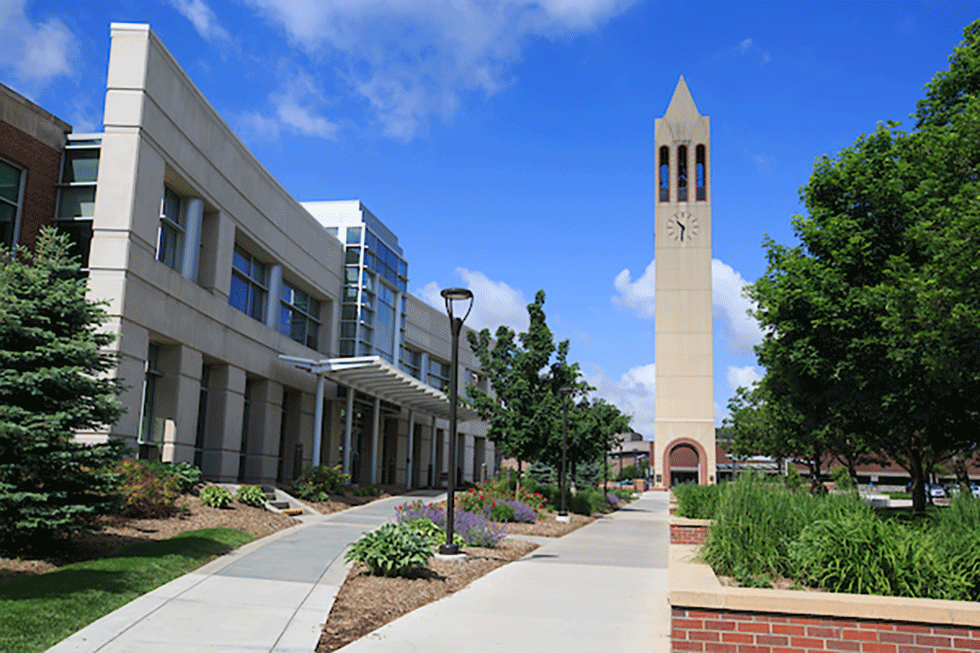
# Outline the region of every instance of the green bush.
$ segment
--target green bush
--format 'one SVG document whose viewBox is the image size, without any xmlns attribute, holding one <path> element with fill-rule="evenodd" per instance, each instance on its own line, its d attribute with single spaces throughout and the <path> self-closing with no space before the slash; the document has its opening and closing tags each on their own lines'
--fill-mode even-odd
<svg viewBox="0 0 980 653">
<path fill-rule="evenodd" d="M 914 529 L 907 529 L 893 522 L 884 521 L 868 510 L 849 513 L 835 519 L 819 520 L 805 527 L 796 541 L 790 546 L 790 557 L 795 566 L 793 575 L 806 584 L 836 592 L 931 598 L 966 598 L 965 588 L 953 578 L 949 578 L 939 561 L 938 553 L 931 538 Z"/>
<path fill-rule="evenodd" d="M 514 507 L 508 504 L 496 504 L 491 507 L 489 518 L 495 522 L 510 522 L 515 520 L 516 513 Z"/>
<path fill-rule="evenodd" d="M 351 493 L 354 496 L 362 497 L 363 496 L 380 496 L 380 491 L 377 487 L 371 486 L 366 486 L 353 489 Z"/>
<path fill-rule="evenodd" d="M 202 489 L 200 493 L 200 499 L 203 504 L 210 507 L 219 508 L 225 508 L 229 506 L 233 499 L 231 493 L 223 487 L 211 485 Z"/>
<path fill-rule="evenodd" d="M 859 497 L 852 493 L 816 496 L 801 492 L 791 493 L 780 485 L 773 485 L 752 474 L 744 473 L 734 482 L 721 486 L 714 524 L 702 550 L 705 559 L 719 575 L 732 575 L 738 568 L 751 575 L 789 576 L 792 566 L 789 555 L 789 547 L 806 526 L 822 519 L 838 519 L 844 514 L 869 510 Z"/>
<path fill-rule="evenodd" d="M 112 470 L 121 480 L 120 491 L 120 512 L 125 516 L 135 518 L 159 518 L 172 516 L 180 510 L 177 501 L 180 495 L 180 485 L 178 480 L 172 477 L 160 477 L 146 461 L 132 460 L 122 460 Z"/>
<path fill-rule="evenodd" d="M 328 501 L 330 494 L 339 494 L 344 483 L 348 480 L 349 476 L 341 471 L 341 465 L 333 467 L 325 466 L 310 467 L 304 470 L 300 477 L 293 484 L 289 492 L 300 499 L 316 502 Z"/>
<path fill-rule="evenodd" d="M 373 575 L 392 576 L 410 576 L 418 567 L 426 567 L 433 554 L 430 543 L 415 528 L 405 525 L 386 524 L 376 531 L 364 534 L 361 538 L 352 544 L 345 555 L 345 562 L 357 561 L 365 564 Z"/>
<path fill-rule="evenodd" d="M 239 487 L 236 493 L 236 499 L 241 503 L 256 507 L 263 507 L 266 501 L 266 497 L 259 486 L 251 485 L 244 485 Z"/>
<path fill-rule="evenodd" d="M 694 519 L 714 519 L 717 510 L 719 498 L 723 485 L 702 485 L 691 483 L 683 483 L 673 487 L 672 492 L 678 503 L 677 516 Z"/>
</svg>

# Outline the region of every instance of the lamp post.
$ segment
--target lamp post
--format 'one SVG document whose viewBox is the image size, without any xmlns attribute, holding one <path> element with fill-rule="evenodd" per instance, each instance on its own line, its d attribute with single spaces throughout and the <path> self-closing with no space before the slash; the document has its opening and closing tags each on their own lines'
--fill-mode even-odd
<svg viewBox="0 0 980 653">
<path fill-rule="evenodd" d="M 573 393 L 574 389 L 566 386 L 559 389 L 559 393 L 563 396 L 563 428 L 562 451 L 561 474 L 560 482 L 561 502 L 561 507 L 558 516 L 559 521 L 569 521 L 566 502 L 567 475 L 566 470 L 567 446 L 567 427 L 568 405 L 569 396 Z"/>
<path fill-rule="evenodd" d="M 456 464 L 457 428 L 458 359 L 459 337 L 463 323 L 468 316 L 473 304 L 473 294 L 470 290 L 462 288 L 446 288 L 439 293 L 444 299 L 450 322 L 451 334 L 450 401 L 449 418 L 449 469 L 447 489 L 447 542 L 439 547 L 439 555 L 457 555 L 459 551 L 458 545 L 454 544 L 454 499 Z M 462 318 L 454 316 L 453 301 L 464 301 L 471 300 L 466 312 Z"/>
</svg>

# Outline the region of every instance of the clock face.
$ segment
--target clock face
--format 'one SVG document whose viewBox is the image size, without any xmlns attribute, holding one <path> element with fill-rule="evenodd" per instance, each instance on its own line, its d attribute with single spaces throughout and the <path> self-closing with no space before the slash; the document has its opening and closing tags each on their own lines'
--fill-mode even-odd
<svg viewBox="0 0 980 653">
<path fill-rule="evenodd" d="M 666 232 L 669 237 L 675 241 L 683 242 L 687 242 L 691 240 L 697 235 L 699 226 L 696 217 L 689 213 L 681 211 L 667 218 L 666 225 Z"/>
</svg>

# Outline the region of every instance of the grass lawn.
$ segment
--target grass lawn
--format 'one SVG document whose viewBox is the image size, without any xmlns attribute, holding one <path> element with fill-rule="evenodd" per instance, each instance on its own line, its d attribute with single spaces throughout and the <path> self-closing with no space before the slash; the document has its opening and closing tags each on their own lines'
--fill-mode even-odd
<svg viewBox="0 0 980 653">
<path fill-rule="evenodd" d="M 204 564 L 219 555 L 253 540 L 253 535 L 225 527 L 186 532 L 166 540 L 134 544 L 121 549 L 112 557 L 71 564 L 43 574 L 15 579 L 0 585 L 0 651 L 7 653 L 31 653 L 43 651 L 85 626 L 138 597 Z"/>
</svg>

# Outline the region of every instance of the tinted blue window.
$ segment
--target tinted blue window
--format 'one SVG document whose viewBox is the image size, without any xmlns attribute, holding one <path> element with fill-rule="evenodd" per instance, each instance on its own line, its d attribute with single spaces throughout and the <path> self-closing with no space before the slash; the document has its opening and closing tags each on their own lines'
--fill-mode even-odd
<svg viewBox="0 0 980 653">
<path fill-rule="evenodd" d="M 229 304 L 233 306 L 244 313 L 249 314 L 249 305 L 248 307 L 249 291 L 248 284 L 239 277 L 232 275 L 229 299 Z"/>
</svg>

